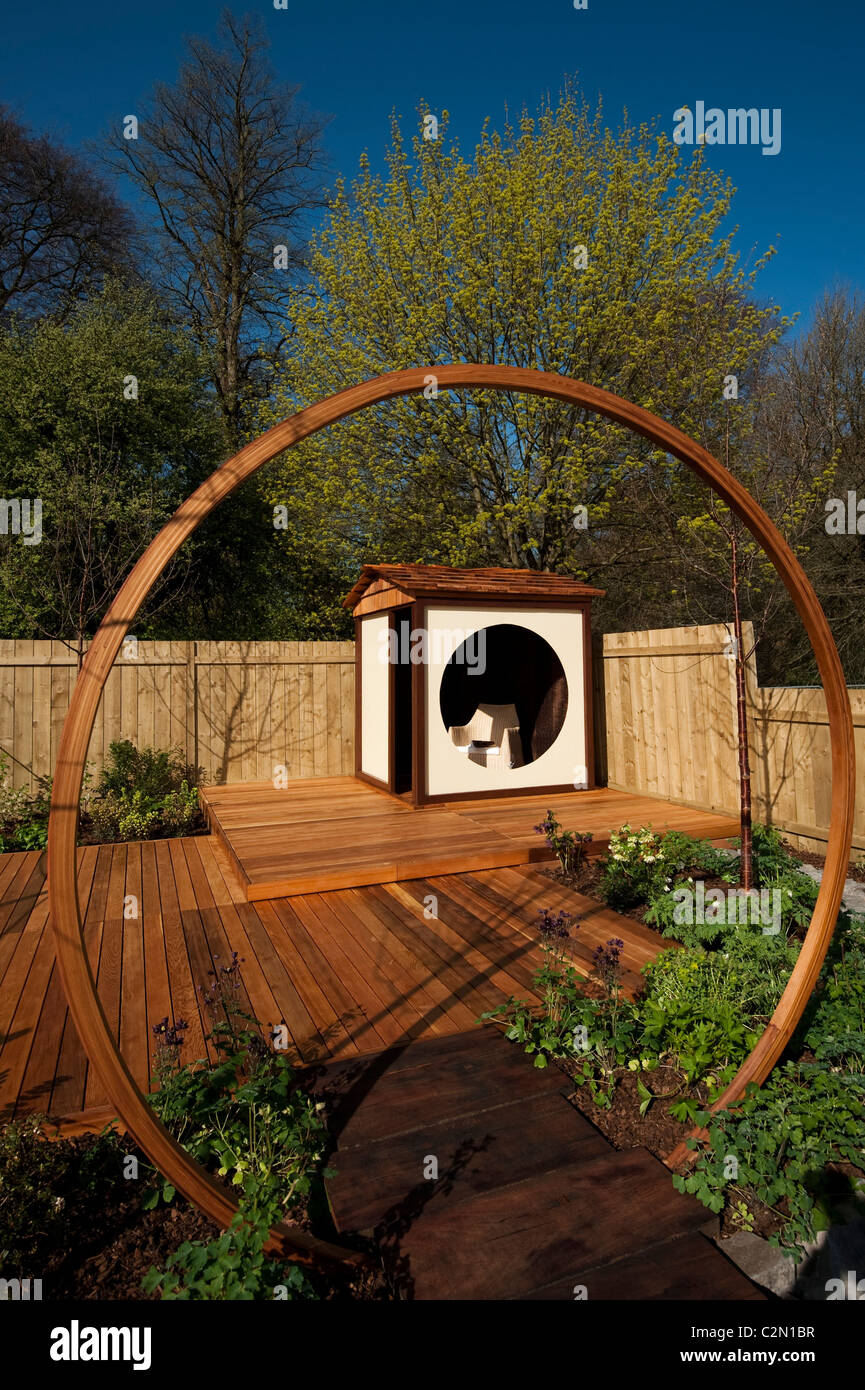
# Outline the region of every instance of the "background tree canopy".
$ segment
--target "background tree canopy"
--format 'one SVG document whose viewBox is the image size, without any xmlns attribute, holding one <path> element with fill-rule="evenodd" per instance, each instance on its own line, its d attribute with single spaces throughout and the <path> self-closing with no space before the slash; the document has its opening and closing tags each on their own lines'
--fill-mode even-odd
<svg viewBox="0 0 865 1390">
<path fill-rule="evenodd" d="M 612 132 L 570 92 L 558 102 L 499 134 L 484 132 L 471 161 L 446 139 L 415 138 L 408 149 L 395 122 L 385 178 L 374 177 L 365 165 L 351 191 L 339 188 L 327 224 L 311 246 L 312 287 L 294 303 L 292 354 L 259 416 L 260 427 L 349 384 L 403 366 L 458 361 L 496 362 L 542 369 L 590 381 L 667 416 L 714 448 L 722 428 L 724 377 L 735 373 L 743 386 L 781 330 L 773 309 L 757 307 L 752 298 L 754 276 L 740 270 L 725 227 L 732 191 L 696 157 L 685 168 L 670 141 L 645 127 Z M 268 497 L 287 506 L 301 534 L 315 533 L 317 551 L 344 580 L 369 556 L 463 564 L 489 563 L 581 573 L 616 564 L 616 517 L 629 479 L 646 468 L 651 452 L 625 430 L 561 404 L 532 396 L 450 391 L 433 398 L 414 397 L 372 409 L 311 440 L 267 473 Z M 592 529 L 603 525 L 604 553 L 581 546 L 573 521 L 577 505 L 587 505 Z M 627 532 L 627 553 L 632 563 L 634 537 Z"/>
<path fill-rule="evenodd" d="M 498 131 L 486 125 L 470 155 L 423 117 L 409 140 L 395 117 L 382 175 L 365 159 L 353 184 L 338 183 L 308 247 L 305 221 L 321 200 L 322 122 L 298 105 L 295 88 L 272 91 L 261 29 L 226 16 L 219 46 L 193 39 L 175 85 L 156 87 L 136 142 L 113 143 L 109 164 L 122 165 L 143 197 L 138 222 L 94 171 L 6 119 L 0 165 L 0 217 L 23 219 L 18 192 L 28 182 L 27 228 L 52 227 L 55 250 L 38 265 L 0 268 L 0 490 L 5 498 L 42 498 L 44 541 L 33 547 L 0 533 L 0 630 L 5 636 L 60 636 L 78 646 L 96 627 L 124 573 L 181 499 L 237 445 L 307 404 L 389 369 L 428 364 L 429 392 L 373 408 L 309 440 L 259 473 L 187 543 L 141 620 L 140 635 L 228 638 L 327 638 L 350 632 L 341 600 L 365 559 L 508 565 L 574 573 L 609 591 L 596 614 L 600 628 L 619 629 L 730 619 L 729 522 L 687 470 L 619 427 L 542 397 L 434 390 L 436 363 L 487 360 L 587 379 L 668 418 L 724 459 L 760 499 L 804 560 L 831 618 L 851 682 L 865 680 L 861 627 L 865 537 L 826 535 L 825 498 L 865 488 L 865 308 L 856 294 L 836 289 L 816 308 L 810 330 L 795 341 L 779 307 L 760 301 L 759 274 L 773 248 L 742 265 L 734 245 L 731 184 L 650 126 L 608 128 L 601 108 L 590 110 L 573 87 Z M 797 618 L 768 566 L 737 536 L 739 603 L 761 630 L 760 676 L 778 684 L 815 678 Z M 57 173 L 43 188 L 35 174 L 52 156 Z M 275 244 L 285 244 L 284 269 L 274 263 Z M 130 374 L 139 382 L 135 399 L 123 387 Z"/>
</svg>

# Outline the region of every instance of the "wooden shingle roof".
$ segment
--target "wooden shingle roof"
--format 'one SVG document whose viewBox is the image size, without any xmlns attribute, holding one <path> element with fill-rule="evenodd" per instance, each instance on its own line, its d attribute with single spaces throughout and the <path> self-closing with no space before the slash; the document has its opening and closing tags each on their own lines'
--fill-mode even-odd
<svg viewBox="0 0 865 1390">
<path fill-rule="evenodd" d="M 345 608 L 353 609 L 372 585 L 379 589 L 392 589 L 409 598 L 455 597 L 492 598 L 504 596 L 523 599 L 541 606 L 547 601 L 583 600 L 603 596 L 605 591 L 591 587 L 571 577 L 534 570 L 492 567 L 463 569 L 439 565 L 401 564 L 364 564 L 358 581 L 342 603 Z"/>
</svg>

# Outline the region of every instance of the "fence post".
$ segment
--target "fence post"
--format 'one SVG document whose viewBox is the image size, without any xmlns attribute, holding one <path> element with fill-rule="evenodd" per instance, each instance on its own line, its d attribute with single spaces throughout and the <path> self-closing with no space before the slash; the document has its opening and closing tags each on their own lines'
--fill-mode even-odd
<svg viewBox="0 0 865 1390">
<path fill-rule="evenodd" d="M 186 733 L 186 761 L 194 766 L 198 767 L 198 705 L 197 682 L 197 641 L 187 641 L 185 645 L 186 653 L 186 679 L 185 683 L 186 703 L 185 725 Z"/>
</svg>

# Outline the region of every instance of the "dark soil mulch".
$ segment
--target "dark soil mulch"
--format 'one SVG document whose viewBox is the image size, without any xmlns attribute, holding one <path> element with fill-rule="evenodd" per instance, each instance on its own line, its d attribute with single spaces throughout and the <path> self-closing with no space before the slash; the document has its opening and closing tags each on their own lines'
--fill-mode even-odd
<svg viewBox="0 0 865 1390">
<path fill-rule="evenodd" d="M 600 885 L 602 877 L 602 870 L 599 859 L 596 857 L 587 859 L 576 873 L 565 874 L 557 864 L 538 864 L 538 871 L 555 881 L 585 895 L 600 898 Z"/>
<path fill-rule="evenodd" d="M 789 852 L 802 862 L 821 870 L 825 868 L 825 856 L 815 852 L 796 849 L 786 841 L 784 843 Z M 850 862 L 847 871 L 847 877 L 865 884 L 865 858 L 857 863 Z"/>
<path fill-rule="evenodd" d="M 609 1108 L 595 1104 L 587 1085 L 577 1087 L 568 1099 L 607 1139 L 616 1150 L 643 1147 L 661 1160 L 693 1131 L 695 1125 L 675 1120 L 668 1112 L 673 1097 L 654 1100 L 643 1117 L 639 1115 L 640 1098 L 637 1088 L 638 1074 L 623 1068 L 617 1072 L 616 1085 Z M 747 1192 L 747 1204 L 752 1217 L 747 1229 L 764 1238 L 780 1230 L 784 1223 L 778 1215 L 765 1206 L 751 1193 Z M 644 1083 L 655 1093 L 676 1088 L 676 1073 L 671 1069 L 660 1068 L 643 1076 Z M 720 1216 L 720 1234 L 726 1236 L 744 1228 L 731 1203 Z M 676 1091 L 676 1099 L 685 1094 L 704 1101 L 706 1089 L 696 1086 Z M 570 1076 L 574 1074 L 574 1064 L 561 1060 L 558 1065 Z M 711 1221 L 712 1214 L 707 1207 L 706 1218 Z"/>
<path fill-rule="evenodd" d="M 141 1289 L 142 1278 L 154 1266 L 164 1270 L 167 1257 L 185 1240 L 207 1242 L 218 1236 L 218 1227 L 183 1200 L 178 1199 L 170 1206 L 144 1212 L 137 1203 L 106 1212 L 103 1236 L 94 1249 L 92 1239 L 87 1242 L 88 1254 L 78 1261 L 75 1254 L 81 1247 L 73 1246 L 66 1263 L 67 1267 L 55 1283 L 49 1275 L 47 1282 L 51 1298 L 106 1300 L 159 1299 L 158 1293 L 147 1295 Z"/>
<path fill-rule="evenodd" d="M 45 1263 L 42 1276 L 45 1297 L 57 1300 L 159 1300 L 159 1292 L 148 1295 L 142 1291 L 141 1281 L 151 1268 L 166 1269 L 167 1258 L 185 1241 L 208 1243 L 219 1236 L 219 1227 L 180 1195 L 168 1206 L 161 1204 L 152 1211 L 142 1210 L 140 1190 L 132 1192 L 125 1187 L 110 1193 L 100 1189 L 76 1206 L 74 1224 L 61 1249 L 53 1250 Z M 379 1270 L 374 1267 L 356 1272 L 310 1273 L 310 1281 L 321 1300 L 390 1300 L 390 1294 Z M 303 1206 L 292 1211 L 292 1220 L 300 1229 L 310 1230 L 313 1223 Z M 322 1237 L 339 1244 L 339 1237 L 330 1230 L 323 1230 Z M 134 1142 L 126 1135 L 127 1152 L 135 1152 Z M 92 1136 L 83 1135 L 77 1142 L 85 1146 Z"/>
<path fill-rule="evenodd" d="M 660 1158 L 668 1153 L 691 1132 L 693 1125 L 680 1123 L 668 1113 L 673 1097 L 655 1100 L 642 1118 L 639 1113 L 640 1101 L 636 1083 L 640 1077 L 652 1092 L 675 1091 L 676 1099 L 685 1093 L 703 1099 L 698 1088 L 689 1088 L 683 1092 L 678 1088 L 678 1074 L 673 1069 L 659 1068 L 645 1075 L 622 1068 L 617 1071 L 615 1088 L 609 1108 L 594 1103 L 587 1085 L 577 1086 L 569 1099 L 617 1149 L 644 1147 Z M 558 1063 L 568 1075 L 574 1076 L 575 1064 L 567 1060 Z"/>
</svg>

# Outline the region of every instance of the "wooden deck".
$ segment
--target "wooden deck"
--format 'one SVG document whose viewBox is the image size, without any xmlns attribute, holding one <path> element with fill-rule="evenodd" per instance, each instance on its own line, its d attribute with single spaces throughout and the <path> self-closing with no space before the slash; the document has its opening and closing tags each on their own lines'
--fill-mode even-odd
<svg viewBox="0 0 865 1390">
<path fill-rule="evenodd" d="M 535 1069 L 521 1050 L 486 1031 L 425 1040 L 365 1058 L 331 1063 L 315 1081 L 315 1090 L 328 1104 L 328 1130 L 335 1143 L 326 1190 L 337 1231 L 372 1236 L 398 1297 L 419 1300 L 655 1300 L 760 1300 L 765 1297 L 706 1237 L 719 1223 L 695 1198 L 676 1193 L 666 1167 L 642 1147 L 619 1152 L 566 1100 L 572 1086 L 559 1068 Z"/>
<path fill-rule="evenodd" d="M 551 807 L 565 828 L 592 832 L 591 853 L 603 851 L 611 833 L 625 823 L 683 830 L 694 835 L 719 840 L 739 833 L 736 819 L 659 800 L 601 788 L 592 791 L 480 799 L 419 808 L 352 777 L 291 780 L 282 790 L 269 783 L 243 783 L 203 788 L 203 799 L 210 826 L 226 850 L 248 902 L 417 879 L 436 874 L 467 872 L 525 864 L 550 858 L 544 840 L 533 830 Z"/>
<path fill-rule="evenodd" d="M 588 971 L 594 947 L 616 935 L 624 940 L 625 987 L 636 987 L 641 967 L 663 947 L 657 935 L 523 866 L 454 874 L 250 903 L 216 837 L 205 837 L 86 848 L 79 852 L 79 886 L 89 958 L 108 1019 L 138 1085 L 147 1089 L 154 1061 L 153 1025 L 165 1017 L 189 1022 L 184 1056 L 203 1057 L 211 1022 L 199 992 L 236 949 L 243 962 L 241 1002 L 265 1025 L 286 1023 L 296 1063 L 358 1057 L 409 1041 L 474 1030 L 478 1016 L 515 992 L 530 999 L 532 975 L 542 959 L 535 926 L 540 907 L 565 908 L 584 917 L 573 944 L 576 963 Z M 55 963 L 41 853 L 0 855 L 0 1119 L 38 1110 L 80 1127 L 98 1126 L 111 1116 L 106 1095 L 90 1067 L 71 1021 Z M 131 895 L 138 902 L 138 918 L 124 918 L 124 900 Z"/>
</svg>

